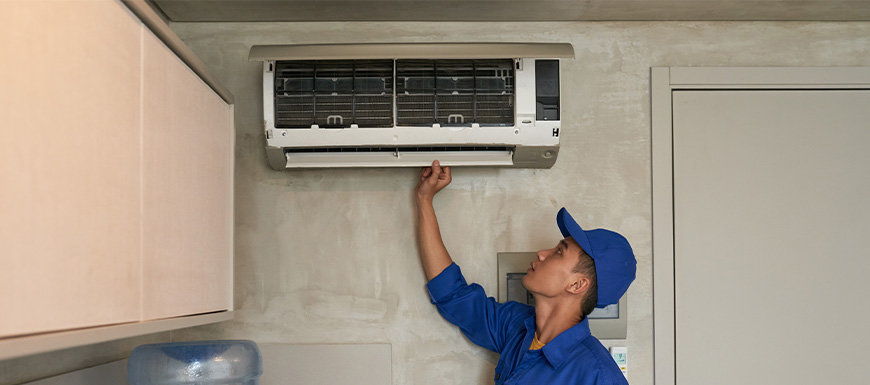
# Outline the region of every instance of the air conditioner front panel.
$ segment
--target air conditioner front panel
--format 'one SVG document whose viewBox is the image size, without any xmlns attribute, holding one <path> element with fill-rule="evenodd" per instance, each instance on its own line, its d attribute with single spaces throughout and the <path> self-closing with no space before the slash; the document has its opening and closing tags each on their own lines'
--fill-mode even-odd
<svg viewBox="0 0 870 385">
<path fill-rule="evenodd" d="M 322 147 L 373 146 L 440 145 L 454 144 L 459 145 L 466 144 L 528 146 L 553 146 L 559 143 L 558 131 L 560 122 L 537 122 L 538 124 L 519 125 L 515 127 L 409 127 L 380 128 L 313 129 L 299 130 L 294 129 L 274 130 L 267 134 L 267 142 L 269 146 L 282 147 L 307 147 L 318 146 Z"/>
</svg>

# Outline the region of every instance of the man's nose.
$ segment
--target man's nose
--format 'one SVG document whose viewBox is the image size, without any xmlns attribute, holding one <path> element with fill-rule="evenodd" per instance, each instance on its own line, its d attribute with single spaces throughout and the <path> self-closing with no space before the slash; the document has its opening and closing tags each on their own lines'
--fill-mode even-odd
<svg viewBox="0 0 870 385">
<path fill-rule="evenodd" d="M 539 250 L 536 254 L 536 256 L 539 261 L 543 261 L 546 259 L 548 250 Z"/>
</svg>

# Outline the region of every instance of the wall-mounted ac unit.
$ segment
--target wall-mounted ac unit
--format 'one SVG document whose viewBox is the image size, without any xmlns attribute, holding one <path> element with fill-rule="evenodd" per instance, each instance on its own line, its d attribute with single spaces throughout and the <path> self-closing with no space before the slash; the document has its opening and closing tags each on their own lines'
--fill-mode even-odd
<svg viewBox="0 0 870 385">
<path fill-rule="evenodd" d="M 444 165 L 550 168 L 558 155 L 561 124 L 559 59 L 573 58 L 573 47 L 566 43 L 398 43 L 394 44 L 354 44 L 253 46 L 248 59 L 263 61 L 264 125 L 267 143 L 266 150 L 270 166 L 276 169 L 330 167 L 395 167 L 426 166 L 436 158 Z"/>
</svg>

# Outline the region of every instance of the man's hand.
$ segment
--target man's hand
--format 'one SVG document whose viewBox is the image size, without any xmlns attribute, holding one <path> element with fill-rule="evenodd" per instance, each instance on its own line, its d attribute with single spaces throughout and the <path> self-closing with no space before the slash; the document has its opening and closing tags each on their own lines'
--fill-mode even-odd
<svg viewBox="0 0 870 385">
<path fill-rule="evenodd" d="M 425 201 L 431 201 L 436 194 L 450 183 L 452 179 L 450 171 L 450 167 L 441 167 L 439 161 L 435 160 L 430 167 L 422 167 L 420 180 L 415 190 L 418 203 Z"/>
</svg>

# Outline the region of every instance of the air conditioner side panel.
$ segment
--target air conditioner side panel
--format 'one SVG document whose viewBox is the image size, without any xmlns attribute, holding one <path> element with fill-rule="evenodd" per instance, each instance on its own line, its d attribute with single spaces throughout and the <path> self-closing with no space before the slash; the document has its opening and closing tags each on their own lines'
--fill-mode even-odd
<svg viewBox="0 0 870 385">
<path fill-rule="evenodd" d="M 268 146 L 266 148 L 267 160 L 270 167 L 275 170 L 286 170 L 286 162 L 285 153 L 283 149 L 284 148 Z"/>
<path fill-rule="evenodd" d="M 519 168 L 550 168 L 554 165 L 558 155 L 559 147 L 557 146 L 522 146 L 515 149 L 513 156 L 513 162 L 512 167 Z"/>
</svg>

